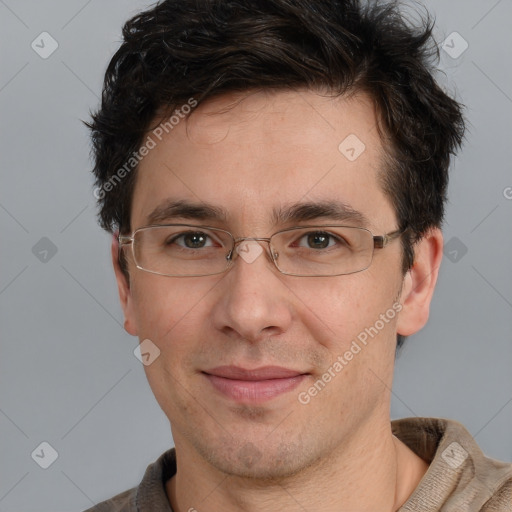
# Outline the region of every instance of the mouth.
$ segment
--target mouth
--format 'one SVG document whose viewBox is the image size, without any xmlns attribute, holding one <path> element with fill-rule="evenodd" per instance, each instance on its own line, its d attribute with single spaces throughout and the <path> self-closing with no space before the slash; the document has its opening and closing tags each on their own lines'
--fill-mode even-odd
<svg viewBox="0 0 512 512">
<path fill-rule="evenodd" d="M 309 375 L 295 370 L 274 366 L 268 366 L 250 370 L 234 366 L 222 366 L 203 372 L 203 373 L 215 390 L 227 397 L 239 403 L 252 404 L 265 402 L 294 389 Z"/>
</svg>

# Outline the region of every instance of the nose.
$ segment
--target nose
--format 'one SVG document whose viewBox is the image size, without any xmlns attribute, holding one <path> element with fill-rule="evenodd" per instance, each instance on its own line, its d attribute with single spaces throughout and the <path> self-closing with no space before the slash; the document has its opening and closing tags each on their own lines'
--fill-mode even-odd
<svg viewBox="0 0 512 512">
<path fill-rule="evenodd" d="M 216 301 L 212 314 L 215 327 L 230 337 L 242 339 L 252 343 L 265 339 L 272 335 L 278 335 L 287 331 L 291 325 L 293 306 L 290 297 L 291 293 L 283 282 L 283 278 L 272 261 L 268 244 L 265 240 L 247 239 L 238 244 L 233 255 L 234 262 L 232 267 L 216 288 L 220 298 Z"/>
</svg>

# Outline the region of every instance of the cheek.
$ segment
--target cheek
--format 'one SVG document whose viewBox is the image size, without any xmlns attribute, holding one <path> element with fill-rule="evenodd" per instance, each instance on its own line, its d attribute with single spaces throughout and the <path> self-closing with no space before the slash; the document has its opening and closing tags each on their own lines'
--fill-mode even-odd
<svg viewBox="0 0 512 512">
<path fill-rule="evenodd" d="M 309 288 L 307 292 L 309 311 L 301 317 L 309 331 L 313 333 L 316 342 L 324 346 L 326 353 L 320 372 L 314 378 L 328 383 L 317 399 L 310 398 L 316 394 L 315 386 L 302 389 L 302 397 L 311 400 L 320 415 L 327 403 L 342 416 L 340 421 L 349 421 L 349 417 L 355 409 L 369 411 L 386 403 L 383 397 L 389 395 L 393 370 L 396 324 L 399 306 L 395 304 L 397 281 L 390 278 L 384 280 L 371 273 L 360 273 L 349 276 L 340 276 L 339 280 L 332 277 L 330 281 L 319 282 Z"/>
<path fill-rule="evenodd" d="M 340 351 L 361 333 L 378 323 L 379 331 L 384 335 L 394 328 L 396 317 L 394 309 L 385 319 L 385 325 L 381 326 L 380 315 L 385 314 L 392 307 L 397 294 L 393 292 L 398 288 L 397 283 L 392 276 L 384 280 L 375 276 L 369 269 L 363 273 L 309 281 L 307 288 L 297 286 L 292 290 L 300 300 L 302 311 L 300 315 L 302 321 L 320 343 L 332 350 Z"/>
<path fill-rule="evenodd" d="M 142 280 L 133 282 L 132 294 L 139 335 L 140 339 L 150 338 L 161 350 L 167 349 L 169 344 L 181 346 L 180 339 L 184 337 L 188 331 L 196 329 L 201 326 L 202 304 L 207 296 L 211 287 L 207 281 L 197 282 L 180 280 L 166 277 L 149 275 Z"/>
<path fill-rule="evenodd" d="M 148 339 L 158 348 L 158 355 L 151 364 L 145 365 L 144 370 L 155 397 L 164 411 L 175 411 L 186 406 L 186 392 L 183 396 L 184 385 L 193 371 L 191 356 L 201 349 L 205 322 L 205 300 L 211 287 L 205 281 L 197 283 L 158 276 L 146 276 L 139 281 L 133 281 L 132 294 L 140 341 Z"/>
</svg>

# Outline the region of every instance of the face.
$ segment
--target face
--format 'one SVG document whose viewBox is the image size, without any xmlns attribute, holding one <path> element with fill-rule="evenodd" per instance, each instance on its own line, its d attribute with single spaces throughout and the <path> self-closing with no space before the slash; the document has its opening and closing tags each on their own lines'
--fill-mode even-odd
<svg viewBox="0 0 512 512">
<path fill-rule="evenodd" d="M 280 274 L 271 261 L 267 244 L 262 242 L 263 252 L 251 263 L 238 256 L 228 273 L 204 277 L 165 277 L 137 270 L 127 249 L 130 284 L 117 272 L 128 331 L 142 340 L 149 339 L 160 349 L 160 356 L 145 368 L 153 393 L 169 419 L 177 448 L 231 475 L 274 478 L 292 475 L 346 448 L 389 421 L 389 403 L 397 328 L 401 316 L 396 303 L 403 289 L 400 242 L 396 239 L 384 249 L 376 249 L 371 266 L 362 272 L 334 277 L 297 277 Z M 211 206 L 223 211 L 224 217 L 200 219 L 190 212 L 158 219 L 158 223 L 182 223 L 213 226 L 230 231 L 236 237 L 268 237 L 279 230 L 302 224 L 292 219 L 277 220 L 273 213 L 306 203 L 330 204 L 361 213 L 342 222 L 331 215 L 308 219 L 307 225 L 345 224 L 366 227 L 378 236 L 397 229 L 396 214 L 377 181 L 382 169 L 382 150 L 372 103 L 364 96 L 328 98 L 309 91 L 227 95 L 201 105 L 188 119 L 177 124 L 140 163 L 133 199 L 131 230 L 150 224 L 154 210 L 178 201 Z M 365 149 L 356 159 L 350 159 L 337 148 L 350 133 L 356 136 Z"/>
</svg>

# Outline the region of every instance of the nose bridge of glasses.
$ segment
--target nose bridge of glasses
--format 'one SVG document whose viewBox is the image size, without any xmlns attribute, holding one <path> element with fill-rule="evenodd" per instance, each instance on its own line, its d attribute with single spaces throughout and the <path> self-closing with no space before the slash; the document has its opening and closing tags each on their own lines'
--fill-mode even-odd
<svg viewBox="0 0 512 512">
<path fill-rule="evenodd" d="M 229 260 L 233 259 L 233 252 L 240 252 L 240 246 L 245 242 L 254 242 L 261 246 L 260 242 L 266 242 L 268 249 L 266 251 L 272 261 L 274 261 L 276 255 L 273 253 L 271 245 L 271 238 L 267 237 L 238 237 L 233 239 L 234 243 L 233 244 L 232 250 L 228 253 L 227 258 Z"/>
<path fill-rule="evenodd" d="M 264 241 L 270 243 L 271 239 L 272 238 L 266 237 L 239 237 L 234 239 L 234 242 L 235 246 L 236 246 L 245 241 L 256 241 L 256 242 L 260 241 Z"/>
</svg>

